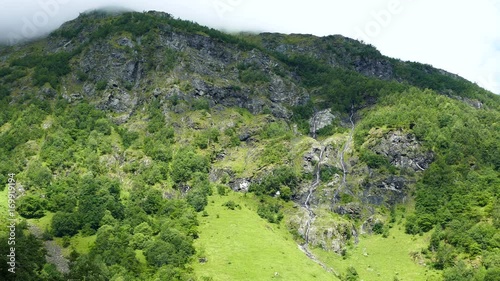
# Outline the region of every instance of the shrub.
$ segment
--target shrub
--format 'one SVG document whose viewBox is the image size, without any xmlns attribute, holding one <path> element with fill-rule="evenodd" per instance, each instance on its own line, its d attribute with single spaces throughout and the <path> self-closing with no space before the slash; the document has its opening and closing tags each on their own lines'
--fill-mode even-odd
<svg viewBox="0 0 500 281">
<path fill-rule="evenodd" d="M 238 135 L 236 134 L 236 130 L 233 128 L 229 128 L 224 131 L 224 134 L 229 137 L 229 142 L 228 146 L 231 147 L 236 147 L 240 145 L 241 141 Z"/>
<path fill-rule="evenodd" d="M 265 83 L 270 81 L 270 77 L 266 74 L 261 70 L 260 70 L 258 66 L 253 64 L 243 64 L 243 63 L 236 66 L 239 70 L 239 78 L 241 82 L 249 84 L 254 83 Z"/>
<path fill-rule="evenodd" d="M 227 207 L 228 209 L 233 210 L 238 207 L 239 207 L 239 204 L 237 204 L 233 201 L 232 200 L 228 201 L 221 205 Z"/>
<path fill-rule="evenodd" d="M 405 228 L 405 232 L 408 234 L 412 234 L 414 235 L 419 233 L 420 231 L 420 229 L 417 223 L 417 216 L 413 215 L 409 215 L 406 220 Z"/>
<path fill-rule="evenodd" d="M 352 266 L 349 266 L 346 273 L 345 278 L 344 276 L 343 281 L 356 281 L 360 279 L 359 274 L 358 274 L 356 269 Z"/>
<path fill-rule="evenodd" d="M 10 96 L 10 92 L 8 88 L 7 88 L 2 85 L 0 85 L 0 100 L 2 100 L 7 97 Z"/>
<path fill-rule="evenodd" d="M 386 166 L 390 166 L 390 164 L 387 158 L 381 155 L 376 154 L 368 150 L 363 150 L 360 156 L 360 160 L 364 162 L 371 168 L 380 168 Z"/>
<path fill-rule="evenodd" d="M 281 220 L 282 220 L 284 216 L 282 212 L 281 211 L 282 206 L 278 203 L 274 203 L 262 202 L 259 206 L 257 212 L 260 217 L 266 219 L 268 222 L 273 223 L 279 224 Z"/>
<path fill-rule="evenodd" d="M 199 191 L 194 191 L 196 192 L 190 192 L 187 197 L 187 201 L 195 210 L 197 212 L 203 211 L 207 204 L 208 204 L 207 195 Z"/>
<path fill-rule="evenodd" d="M 102 118 L 95 121 L 94 128 L 96 131 L 105 135 L 110 135 L 111 133 L 111 125 L 108 119 L 104 118 Z"/>
<path fill-rule="evenodd" d="M 216 143 L 218 142 L 219 134 L 220 134 L 218 130 L 216 129 L 210 129 L 205 131 L 204 131 L 199 134 L 196 136 L 194 141 L 196 146 L 202 149 L 206 149 L 210 143 Z"/>
<path fill-rule="evenodd" d="M 48 230 L 48 226 L 42 234 L 42 240 L 47 241 L 53 240 L 53 234 Z"/>
<path fill-rule="evenodd" d="M 133 143 L 133 142 L 139 138 L 139 134 L 137 132 L 126 130 L 128 129 L 122 128 L 120 127 L 118 130 L 119 135 L 121 136 L 122 142 L 123 145 L 125 149 L 129 148 Z"/>
<path fill-rule="evenodd" d="M 350 203 L 354 201 L 354 197 L 351 195 L 346 193 L 342 193 L 340 196 L 340 203 L 342 204 L 346 204 Z"/>
<path fill-rule="evenodd" d="M 63 245 L 61 245 L 65 248 L 68 248 L 66 247 L 70 246 L 70 237 L 68 236 L 63 236 Z"/>
<path fill-rule="evenodd" d="M 27 74 L 27 72 L 19 69 L 15 69 L 17 70 L 12 71 L 9 75 L 4 78 L 4 81 L 8 83 L 11 83 L 21 78 L 26 76 Z"/>
<path fill-rule="evenodd" d="M 384 229 L 384 224 L 382 222 L 378 221 L 373 225 L 372 230 L 375 234 L 382 234 Z"/>
<path fill-rule="evenodd" d="M 204 98 L 198 98 L 193 100 L 192 105 L 193 110 L 204 110 L 209 111 L 210 109 L 210 104 L 208 99 Z"/>
<path fill-rule="evenodd" d="M 218 186 L 217 184 L 217 193 L 222 196 L 226 196 L 228 192 L 228 190 L 226 186 L 224 185 L 219 184 Z"/>
<path fill-rule="evenodd" d="M 326 182 L 332 179 L 332 177 L 336 174 L 342 174 L 342 171 L 337 168 L 338 167 L 324 165 L 322 166 L 321 167 L 320 174 L 320 178 L 322 182 Z"/>
<path fill-rule="evenodd" d="M 288 125 L 284 122 L 273 122 L 265 125 L 260 134 L 261 138 L 266 139 L 271 139 L 279 137 L 284 137 L 288 140 L 291 136 L 291 131 Z"/>
<path fill-rule="evenodd" d="M 80 70 L 77 70 L 76 75 L 77 79 L 82 82 L 84 82 L 88 80 L 89 76 L 84 72 Z"/>
<path fill-rule="evenodd" d="M 12 69 L 10 68 L 0 68 L 0 78 L 2 78 L 12 73 Z"/>
<path fill-rule="evenodd" d="M 96 90 L 100 90 L 99 91 L 106 89 L 107 85 L 107 82 L 103 80 L 99 81 L 96 84 Z"/>
<path fill-rule="evenodd" d="M 31 186 L 35 186 L 40 188 L 44 188 L 48 187 L 52 179 L 52 174 L 50 169 L 44 166 L 40 163 L 40 162 L 36 161 L 29 164 L 28 169 L 28 173 L 29 185 Z"/>
<path fill-rule="evenodd" d="M 282 163 L 284 159 L 283 157 L 287 155 L 288 155 L 289 151 L 282 143 L 278 142 L 274 144 L 266 146 L 265 147 L 261 157 L 261 165 L 263 166 Z"/>
<path fill-rule="evenodd" d="M 20 198 L 17 203 L 17 210 L 20 215 L 26 218 L 42 218 L 45 214 L 44 209 L 47 205 L 47 201 L 37 196 L 32 195 L 28 195 Z"/>
</svg>

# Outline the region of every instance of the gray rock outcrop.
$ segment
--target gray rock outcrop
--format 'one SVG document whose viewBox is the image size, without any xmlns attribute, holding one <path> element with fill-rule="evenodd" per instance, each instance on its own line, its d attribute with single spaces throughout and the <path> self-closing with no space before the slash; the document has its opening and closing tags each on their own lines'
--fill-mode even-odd
<svg viewBox="0 0 500 281">
<path fill-rule="evenodd" d="M 336 117 L 331 113 L 330 109 L 325 109 L 327 110 L 323 110 L 316 113 L 309 119 L 310 131 L 313 134 L 317 133 L 320 130 L 332 124 Z"/>
<path fill-rule="evenodd" d="M 413 134 L 400 131 L 391 131 L 379 140 L 379 143 L 371 147 L 371 150 L 378 154 L 388 157 L 391 164 L 399 168 L 407 169 L 411 169 L 415 171 L 422 171 L 428 168 L 434 158 L 433 153 L 422 146 L 421 142 L 419 142 Z"/>
</svg>

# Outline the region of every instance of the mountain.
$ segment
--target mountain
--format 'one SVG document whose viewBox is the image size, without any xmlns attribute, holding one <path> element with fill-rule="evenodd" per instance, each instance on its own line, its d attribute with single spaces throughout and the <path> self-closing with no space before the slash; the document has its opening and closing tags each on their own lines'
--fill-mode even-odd
<svg viewBox="0 0 500 281">
<path fill-rule="evenodd" d="M 82 14 L 41 40 L 0 49 L 0 180 L 7 184 L 2 191 L 1 225 L 11 225 L 10 217 L 19 219 L 14 230 L 2 226 L 2 280 L 470 280 L 496 280 L 500 274 L 500 177 L 500 98 L 457 75 L 427 65 L 385 57 L 372 46 L 339 35 L 323 37 L 295 34 L 228 34 L 159 12 L 117 13 L 98 11 Z M 14 234 L 16 241 L 14 251 L 8 245 Z M 8 265 L 13 251 L 17 264 Z"/>
</svg>

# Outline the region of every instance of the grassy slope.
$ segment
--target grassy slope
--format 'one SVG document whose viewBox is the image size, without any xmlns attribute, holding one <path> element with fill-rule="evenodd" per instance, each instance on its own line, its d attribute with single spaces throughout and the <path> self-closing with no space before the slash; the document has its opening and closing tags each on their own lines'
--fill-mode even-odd
<svg viewBox="0 0 500 281">
<path fill-rule="evenodd" d="M 240 194 L 231 192 L 228 196 L 213 195 L 209 199 L 209 204 L 206 209 L 210 216 L 206 217 L 200 216 L 200 238 L 194 242 L 198 251 L 209 260 L 204 265 L 196 261 L 193 265 L 195 271 L 199 277 L 212 277 L 209 280 L 338 280 L 308 259 L 299 249 L 284 225 L 279 226 L 267 223 L 255 213 L 257 203 L 250 193 L 247 198 Z M 428 245 L 428 235 L 422 236 L 411 236 L 404 233 L 403 223 L 395 225 L 390 231 L 387 239 L 381 235 L 361 236 L 359 244 L 349 247 L 346 260 L 336 254 L 329 253 L 319 249 L 314 249 L 314 253 L 324 262 L 340 273 L 345 273 L 350 265 L 356 268 L 361 280 L 379 281 L 394 280 L 423 281 L 430 281 L 441 280 L 441 273 L 419 264 L 424 262 L 419 251 Z M 229 210 L 221 205 L 229 200 L 233 200 L 242 207 L 241 209 Z M 412 258 L 411 253 L 416 253 L 416 258 Z M 274 272 L 279 272 L 279 276 L 275 277 Z"/>
<path fill-rule="evenodd" d="M 8 214 L 9 216 L 8 209 L 8 187 L 6 186 L 4 190 L 0 192 L 0 224 L 1 228 L 0 232 L 7 232 L 8 229 L 4 226 L 8 225 Z"/>
<path fill-rule="evenodd" d="M 268 223 L 256 214 L 256 201 L 249 195 L 247 199 L 241 194 L 231 193 L 227 196 L 214 195 L 209 198 L 209 204 L 206 209 L 210 216 L 206 217 L 200 216 L 200 238 L 194 242 L 198 252 L 204 252 L 208 261 L 203 264 L 197 261 L 193 264 L 196 274 L 200 277 L 210 277 L 217 281 L 232 280 L 298 280 L 302 281 L 313 280 L 337 280 L 334 276 L 326 272 L 318 265 L 307 258 L 298 248 L 291 235 L 286 229 L 284 225 L 279 226 Z M 229 210 L 221 205 L 231 199 L 242 207 L 241 209 Z M 276 271 L 279 275 L 275 276 Z"/>
<path fill-rule="evenodd" d="M 82 236 L 80 233 L 70 238 L 70 246 L 63 248 L 62 252 L 64 256 L 69 257 L 71 251 L 74 249 L 81 254 L 88 253 L 96 238 L 96 235 L 88 236 Z M 28 219 L 28 222 L 33 224 L 39 227 L 43 231 L 50 228 L 51 223 L 54 213 L 46 212 L 45 216 L 39 219 Z M 62 247 L 63 243 L 63 238 L 53 237 L 55 242 Z"/>
<path fill-rule="evenodd" d="M 388 238 L 384 238 L 380 235 L 364 236 L 360 237 L 359 244 L 349 247 L 346 260 L 339 256 L 330 254 L 318 249 L 314 250 L 315 254 L 328 264 L 341 273 L 345 273 L 349 266 L 353 266 L 357 271 L 361 280 L 379 281 L 394 280 L 396 276 L 400 281 L 427 281 L 441 280 L 440 272 L 431 269 L 414 261 L 410 253 L 420 253 L 420 250 L 428 245 L 428 235 L 424 236 L 411 236 L 404 233 L 404 227 L 401 225 L 397 225 L 390 230 Z"/>
</svg>

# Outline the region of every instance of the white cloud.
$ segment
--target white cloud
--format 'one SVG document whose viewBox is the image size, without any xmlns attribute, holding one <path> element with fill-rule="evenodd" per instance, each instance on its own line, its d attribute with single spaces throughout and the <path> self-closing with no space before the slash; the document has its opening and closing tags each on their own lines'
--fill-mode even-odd
<svg viewBox="0 0 500 281">
<path fill-rule="evenodd" d="M 122 6 L 140 11 L 145 10 L 161 10 L 181 18 L 195 21 L 212 27 L 230 31 L 259 31 L 314 34 L 319 36 L 338 34 L 361 39 L 376 46 L 381 52 L 389 56 L 431 64 L 435 66 L 460 75 L 479 84 L 496 93 L 500 93 L 500 3 L 496 0 L 459 1 L 445 0 L 436 1 L 426 0 L 354 0 L 350 1 L 332 0 L 287 1 L 283 0 L 148 0 L 139 1 L 127 0 L 123 1 L 111 0 L 0 0 L 0 39 L 31 37 L 33 33 L 42 34 L 54 29 L 65 21 L 77 17 L 80 12 L 104 6 Z"/>
</svg>

